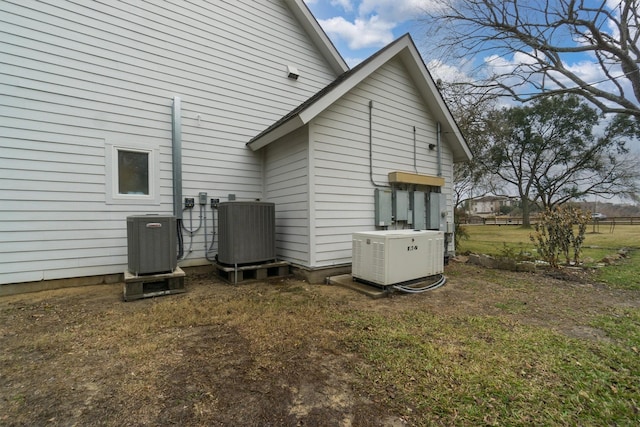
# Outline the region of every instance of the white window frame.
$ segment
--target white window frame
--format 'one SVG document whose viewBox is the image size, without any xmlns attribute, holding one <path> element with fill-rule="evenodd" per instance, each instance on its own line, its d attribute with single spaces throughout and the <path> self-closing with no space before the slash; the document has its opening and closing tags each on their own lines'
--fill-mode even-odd
<svg viewBox="0 0 640 427">
<path fill-rule="evenodd" d="M 160 205 L 159 165 L 159 149 L 143 143 L 131 143 L 107 142 L 105 145 L 105 154 L 106 162 L 105 166 L 106 204 L 149 204 Z M 119 187 L 118 158 L 118 151 L 126 151 L 144 153 L 148 155 L 149 187 L 149 194 L 120 194 L 118 191 Z"/>
</svg>

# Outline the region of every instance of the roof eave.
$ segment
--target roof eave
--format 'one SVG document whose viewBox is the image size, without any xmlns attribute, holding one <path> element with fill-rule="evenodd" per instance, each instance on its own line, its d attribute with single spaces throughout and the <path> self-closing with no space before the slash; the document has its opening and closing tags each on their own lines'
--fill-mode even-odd
<svg viewBox="0 0 640 427">
<path fill-rule="evenodd" d="M 270 131 L 259 136 L 251 141 L 247 145 L 252 151 L 256 151 L 264 147 L 274 141 L 298 129 L 306 124 L 299 114 L 294 116 L 279 126 Z"/>
</svg>

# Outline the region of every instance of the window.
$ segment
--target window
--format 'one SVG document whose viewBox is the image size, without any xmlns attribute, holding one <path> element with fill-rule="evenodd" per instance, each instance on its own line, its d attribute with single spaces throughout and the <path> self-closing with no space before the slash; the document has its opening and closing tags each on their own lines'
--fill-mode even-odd
<svg viewBox="0 0 640 427">
<path fill-rule="evenodd" d="M 106 143 L 106 203 L 111 204 L 159 204 L 158 163 L 158 150 L 141 144 L 120 144 Z"/>
<path fill-rule="evenodd" d="M 118 154 L 118 194 L 128 194 L 149 195 L 149 153 L 136 151 L 117 150 Z"/>
</svg>

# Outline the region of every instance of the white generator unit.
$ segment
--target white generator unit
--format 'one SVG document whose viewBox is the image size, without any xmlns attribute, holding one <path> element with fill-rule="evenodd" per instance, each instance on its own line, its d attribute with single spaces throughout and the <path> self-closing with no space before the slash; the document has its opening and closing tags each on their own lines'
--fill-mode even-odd
<svg viewBox="0 0 640 427">
<path fill-rule="evenodd" d="M 377 231 L 354 233 L 352 237 L 353 256 L 352 263 L 352 275 L 354 279 L 382 286 L 393 285 L 443 273 L 444 269 L 444 232 L 431 230 L 387 230 L 383 231 Z"/>
</svg>

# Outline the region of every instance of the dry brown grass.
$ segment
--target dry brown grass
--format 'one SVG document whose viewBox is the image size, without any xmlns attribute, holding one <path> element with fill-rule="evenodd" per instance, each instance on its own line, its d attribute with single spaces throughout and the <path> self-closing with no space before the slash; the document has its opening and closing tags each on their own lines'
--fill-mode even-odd
<svg viewBox="0 0 640 427">
<path fill-rule="evenodd" d="M 326 426 L 468 425 L 522 422 L 557 424 L 578 422 L 581 415 L 569 412 L 565 419 L 552 414 L 567 408 L 551 400 L 547 408 L 514 385 L 525 380 L 550 396 L 567 387 L 568 374 L 555 363 L 559 351 L 573 350 L 573 365 L 588 350 L 603 354 L 602 359 L 587 361 L 589 367 L 606 363 L 609 349 L 618 347 L 619 339 L 591 323 L 620 309 L 638 310 L 640 295 L 637 291 L 614 290 L 587 282 L 574 282 L 538 275 L 498 272 L 465 265 L 448 266 L 448 285 L 431 293 L 374 300 L 345 289 L 290 280 L 232 286 L 207 276 L 190 277 L 187 282 L 188 293 L 125 303 L 119 286 L 98 286 L 19 295 L 0 299 L 0 425 L 185 425 Z M 625 402 L 629 392 L 624 375 L 610 375 L 621 383 L 600 397 L 614 403 L 613 410 L 625 407 L 631 412 L 601 419 L 626 424 L 638 403 Z M 500 395 L 486 392 L 505 384 L 514 386 L 511 398 L 523 405 L 500 401 Z M 614 354 L 625 365 L 628 354 L 621 351 Z M 603 391 L 582 390 L 592 398 Z"/>
</svg>

